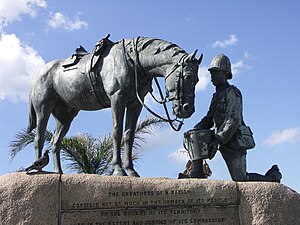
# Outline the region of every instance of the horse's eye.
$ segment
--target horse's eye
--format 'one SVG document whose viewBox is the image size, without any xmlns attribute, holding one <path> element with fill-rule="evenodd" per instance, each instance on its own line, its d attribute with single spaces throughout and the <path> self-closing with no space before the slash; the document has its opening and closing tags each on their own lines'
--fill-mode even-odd
<svg viewBox="0 0 300 225">
<path fill-rule="evenodd" d="M 186 74 L 186 78 L 187 80 L 191 80 L 192 77 L 189 73 L 187 76 Z"/>
</svg>

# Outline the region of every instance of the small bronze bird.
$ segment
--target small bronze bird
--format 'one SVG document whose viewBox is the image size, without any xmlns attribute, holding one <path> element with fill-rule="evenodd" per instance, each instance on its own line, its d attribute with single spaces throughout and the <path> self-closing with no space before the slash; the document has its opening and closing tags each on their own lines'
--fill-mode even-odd
<svg viewBox="0 0 300 225">
<path fill-rule="evenodd" d="M 44 167 L 49 163 L 49 150 L 46 150 L 43 155 L 43 156 L 38 159 L 34 162 L 33 163 L 33 164 L 25 169 L 26 173 L 27 173 L 32 170 L 38 170 L 36 171 L 41 172 Z"/>
</svg>

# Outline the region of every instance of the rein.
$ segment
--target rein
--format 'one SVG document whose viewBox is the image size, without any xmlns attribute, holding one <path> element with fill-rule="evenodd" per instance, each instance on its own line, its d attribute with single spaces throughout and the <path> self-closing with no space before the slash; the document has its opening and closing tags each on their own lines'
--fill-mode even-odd
<svg viewBox="0 0 300 225">
<path fill-rule="evenodd" d="M 164 110 L 166 114 L 167 119 L 161 116 L 149 108 L 142 100 L 138 92 L 138 68 L 143 74 L 143 71 L 139 61 L 137 48 L 137 44 L 139 37 L 136 40 L 136 44 L 133 38 L 133 44 L 135 56 L 134 63 L 135 82 L 136 96 L 137 98 L 143 107 L 145 107 L 151 114 L 164 121 L 169 123 L 172 129 L 176 131 L 180 130 L 183 124 L 184 119 L 180 120 L 176 117 L 175 119 L 171 119 L 167 107 L 166 103 L 167 101 L 167 97 L 163 97 L 163 94 L 161 88 L 157 79 L 157 77 L 154 77 L 155 82 L 157 87 L 158 88 L 161 100 L 157 100 L 151 91 L 151 95 L 156 102 L 163 105 Z M 180 62 L 183 58 L 185 55 L 181 57 L 179 61 L 165 77 L 165 81 L 179 66 L 183 66 Z M 176 122 L 180 123 L 176 126 L 174 123 Z"/>
</svg>

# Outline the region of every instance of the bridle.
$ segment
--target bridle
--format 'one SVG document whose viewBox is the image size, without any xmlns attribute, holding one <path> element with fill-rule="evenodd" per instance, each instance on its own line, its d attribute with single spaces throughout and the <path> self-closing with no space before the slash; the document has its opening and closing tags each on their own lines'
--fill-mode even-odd
<svg viewBox="0 0 300 225">
<path fill-rule="evenodd" d="M 176 90 L 175 97 L 173 98 L 169 98 L 168 94 L 168 92 L 166 97 L 164 97 L 161 88 L 157 79 L 157 77 L 154 77 L 155 82 L 158 89 L 161 100 L 157 100 L 157 98 L 152 94 L 154 93 L 150 92 L 154 100 L 158 103 L 163 105 L 164 110 L 166 114 L 167 119 L 161 116 L 149 108 L 142 100 L 138 92 L 138 70 L 142 72 L 144 74 L 141 66 L 139 60 L 137 48 L 137 44 L 139 37 L 135 41 L 133 38 L 133 46 L 135 57 L 134 62 L 135 84 L 136 97 L 142 105 L 144 107 L 153 115 L 166 122 L 168 122 L 173 130 L 178 131 L 180 130 L 183 124 L 184 119 L 179 120 L 177 116 L 173 119 L 172 120 L 168 111 L 166 103 L 169 101 L 176 99 L 179 102 L 180 110 L 182 106 L 183 91 L 181 87 L 182 87 L 184 79 L 183 70 L 184 65 L 184 60 L 188 55 L 189 54 L 184 54 L 179 60 L 172 68 L 167 74 L 165 77 L 165 83 L 169 77 L 180 67 L 180 72 L 176 75 L 175 86 Z M 177 125 L 174 124 L 177 123 Z"/>
</svg>

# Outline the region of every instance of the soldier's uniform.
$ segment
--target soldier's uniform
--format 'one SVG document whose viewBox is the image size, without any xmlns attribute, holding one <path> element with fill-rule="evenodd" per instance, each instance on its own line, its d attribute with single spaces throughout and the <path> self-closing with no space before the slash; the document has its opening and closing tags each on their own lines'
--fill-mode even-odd
<svg viewBox="0 0 300 225">
<path fill-rule="evenodd" d="M 242 97 L 241 93 L 238 88 L 225 82 L 224 86 L 219 87 L 214 94 L 207 115 L 194 127 L 200 129 L 209 129 L 214 127 L 216 132 L 215 138 L 220 141 L 219 149 L 226 163 L 229 170 L 231 176 L 233 180 L 247 180 L 246 165 L 246 149 L 236 149 L 233 147 L 229 147 L 230 140 L 236 132 L 240 124 L 244 124 L 242 113 Z"/>
<path fill-rule="evenodd" d="M 272 166 L 265 175 L 254 173 L 246 173 L 246 154 L 247 148 L 253 148 L 255 145 L 253 138 L 253 145 L 249 147 L 250 145 L 244 148 L 240 148 L 236 141 L 236 136 L 237 130 L 245 124 L 243 120 L 242 109 L 242 95 L 238 88 L 228 83 L 227 80 L 232 78 L 231 65 L 229 58 L 223 54 L 215 56 L 212 61 L 211 66 L 208 70 L 211 72 L 213 84 L 216 86 L 216 91 L 214 94 L 207 115 L 194 127 L 200 129 L 208 129 L 215 128 L 215 138 L 211 144 L 218 143 L 218 148 L 222 155 L 225 161 L 232 179 L 236 181 L 244 181 L 248 180 L 257 181 L 271 181 L 280 182 L 281 177 L 282 177 L 277 165 Z M 214 156 L 216 150 L 215 150 L 210 159 Z M 201 168 L 198 164 L 196 168 Z M 249 129 L 249 131 L 252 136 L 252 132 Z M 213 146 L 212 149 L 216 149 Z"/>
</svg>

